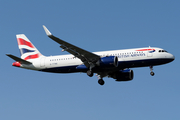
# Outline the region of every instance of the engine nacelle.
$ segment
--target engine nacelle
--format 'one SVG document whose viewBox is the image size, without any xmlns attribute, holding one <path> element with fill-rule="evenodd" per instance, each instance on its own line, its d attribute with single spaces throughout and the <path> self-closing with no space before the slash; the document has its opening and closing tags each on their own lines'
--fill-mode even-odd
<svg viewBox="0 0 180 120">
<path fill-rule="evenodd" d="M 133 70 L 127 69 L 125 70 L 121 70 L 115 73 L 111 76 L 113 78 L 117 80 L 115 81 L 129 81 L 133 79 L 134 75 Z"/>
<path fill-rule="evenodd" d="M 118 67 L 118 60 L 117 56 L 106 56 L 108 57 L 104 57 L 100 58 L 100 59 L 96 64 L 101 67 Z"/>
</svg>

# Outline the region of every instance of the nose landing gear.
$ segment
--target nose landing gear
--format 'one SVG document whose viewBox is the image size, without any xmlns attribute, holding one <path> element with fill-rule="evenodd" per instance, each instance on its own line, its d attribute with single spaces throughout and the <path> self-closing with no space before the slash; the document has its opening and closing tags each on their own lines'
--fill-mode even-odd
<svg viewBox="0 0 180 120">
<path fill-rule="evenodd" d="M 154 76 L 155 73 L 154 72 L 150 72 L 151 76 Z"/>
<path fill-rule="evenodd" d="M 150 72 L 151 70 L 150 75 L 153 76 L 156 74 L 153 72 L 153 66 L 150 66 Z"/>
</svg>

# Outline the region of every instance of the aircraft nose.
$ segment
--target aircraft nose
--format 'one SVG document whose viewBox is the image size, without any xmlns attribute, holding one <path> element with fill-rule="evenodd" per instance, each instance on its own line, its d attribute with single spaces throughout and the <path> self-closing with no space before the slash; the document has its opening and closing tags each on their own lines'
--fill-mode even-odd
<svg viewBox="0 0 180 120">
<path fill-rule="evenodd" d="M 173 55 L 172 59 L 175 60 L 175 56 L 173 54 L 172 57 Z"/>
<path fill-rule="evenodd" d="M 175 56 L 171 54 L 170 53 L 170 57 L 169 57 L 172 61 L 175 60 Z"/>
</svg>

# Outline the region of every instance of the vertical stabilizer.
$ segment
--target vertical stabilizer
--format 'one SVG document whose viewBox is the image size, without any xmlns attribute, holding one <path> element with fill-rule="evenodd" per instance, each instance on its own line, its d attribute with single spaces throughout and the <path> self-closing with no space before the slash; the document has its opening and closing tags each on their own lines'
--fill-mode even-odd
<svg viewBox="0 0 180 120">
<path fill-rule="evenodd" d="M 41 57 L 39 56 L 43 56 L 42 55 L 30 41 L 24 34 L 18 34 L 17 36 L 16 34 L 19 50 L 20 50 L 21 58 L 25 60 L 35 59 Z"/>
</svg>

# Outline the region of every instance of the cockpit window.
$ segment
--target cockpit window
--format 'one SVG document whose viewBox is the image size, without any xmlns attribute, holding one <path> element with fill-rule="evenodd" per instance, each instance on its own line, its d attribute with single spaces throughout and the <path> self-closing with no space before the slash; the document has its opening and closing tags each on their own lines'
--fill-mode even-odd
<svg viewBox="0 0 180 120">
<path fill-rule="evenodd" d="M 162 50 L 162 52 L 168 52 L 166 50 Z"/>
<path fill-rule="evenodd" d="M 165 50 L 159 50 L 159 52 L 168 52 Z"/>
</svg>

